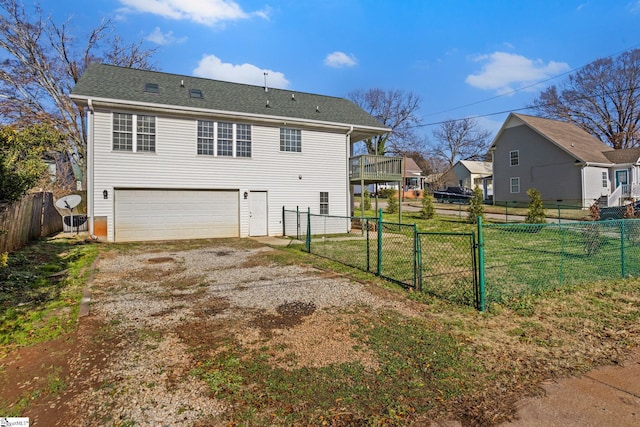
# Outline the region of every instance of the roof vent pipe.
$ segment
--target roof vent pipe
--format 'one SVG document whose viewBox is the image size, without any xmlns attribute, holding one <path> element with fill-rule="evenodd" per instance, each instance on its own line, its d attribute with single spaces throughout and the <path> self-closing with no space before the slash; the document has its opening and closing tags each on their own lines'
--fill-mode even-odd
<svg viewBox="0 0 640 427">
<path fill-rule="evenodd" d="M 180 87 L 184 87 L 184 80 L 181 80 L 180 85 Z"/>
<path fill-rule="evenodd" d="M 268 92 L 267 78 L 268 74 L 267 72 L 264 72 L 264 91 L 267 92 Z"/>
</svg>

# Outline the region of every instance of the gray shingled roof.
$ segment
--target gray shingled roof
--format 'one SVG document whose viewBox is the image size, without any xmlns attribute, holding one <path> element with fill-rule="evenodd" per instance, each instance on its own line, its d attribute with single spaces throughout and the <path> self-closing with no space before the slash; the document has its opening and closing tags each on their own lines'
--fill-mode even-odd
<svg viewBox="0 0 640 427">
<path fill-rule="evenodd" d="M 352 102 L 346 99 L 272 88 L 265 91 L 264 87 L 151 71 L 120 67 L 94 63 L 88 67 L 71 93 L 71 98 L 82 106 L 89 98 L 95 103 L 110 101 L 120 101 L 178 107 L 247 114 L 254 117 L 287 119 L 339 125 L 353 126 L 357 128 L 353 136 L 366 137 L 384 133 L 387 129 L 379 121 Z M 146 83 L 158 84 L 159 89 L 158 93 L 149 93 L 144 91 Z M 190 89 L 200 89 L 204 95 L 202 99 L 196 99 L 189 96 Z"/>
<path fill-rule="evenodd" d="M 605 151 L 610 151 L 612 148 L 582 129 L 570 123 L 549 119 L 521 114 L 511 113 L 511 115 L 518 118 L 534 130 L 572 155 L 578 160 L 582 162 L 599 163 L 610 164 L 611 162 L 604 154 Z"/>
<path fill-rule="evenodd" d="M 640 148 L 631 148 L 625 149 L 610 150 L 603 153 L 611 162 L 618 164 L 624 164 L 626 163 L 631 164 L 638 163 L 640 156 Z"/>
</svg>

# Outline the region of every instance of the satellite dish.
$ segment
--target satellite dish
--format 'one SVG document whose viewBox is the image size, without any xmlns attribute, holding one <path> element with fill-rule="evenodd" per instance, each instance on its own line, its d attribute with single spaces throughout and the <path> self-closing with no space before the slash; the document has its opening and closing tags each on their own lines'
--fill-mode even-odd
<svg viewBox="0 0 640 427">
<path fill-rule="evenodd" d="M 81 201 L 81 196 L 72 194 L 72 195 L 65 196 L 59 199 L 55 203 L 56 207 L 63 209 L 67 209 L 72 211 Z"/>
<path fill-rule="evenodd" d="M 59 199 L 55 203 L 56 207 L 60 209 L 65 209 L 70 210 L 71 214 L 70 222 L 69 223 L 71 227 L 71 231 L 73 234 L 73 226 L 78 222 L 76 221 L 74 222 L 73 214 L 73 210 L 81 201 L 81 196 L 72 194 L 72 195 L 65 196 Z M 78 228 L 79 224 L 75 227 Z"/>
</svg>

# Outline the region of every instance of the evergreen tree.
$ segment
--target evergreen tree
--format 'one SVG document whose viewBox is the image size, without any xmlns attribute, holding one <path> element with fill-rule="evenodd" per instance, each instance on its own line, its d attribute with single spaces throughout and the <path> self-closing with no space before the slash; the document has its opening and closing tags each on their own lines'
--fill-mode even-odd
<svg viewBox="0 0 640 427">
<path fill-rule="evenodd" d="M 483 200 L 484 199 L 482 190 L 476 185 L 473 191 L 473 195 L 470 201 L 469 206 L 467 210 L 468 214 L 468 222 L 473 224 L 477 223 L 477 217 L 484 219 Z"/>
<path fill-rule="evenodd" d="M 527 194 L 530 198 L 530 202 L 528 206 L 528 211 L 525 219 L 525 223 L 534 224 L 540 224 L 546 222 L 546 216 L 544 210 L 541 194 L 536 188 L 531 188 L 527 190 Z"/>
<path fill-rule="evenodd" d="M 428 194 L 424 194 L 424 196 L 422 200 L 422 208 L 420 212 L 422 218 L 425 219 L 431 219 L 434 217 L 435 213 L 435 208 L 433 204 L 433 200 L 432 196 Z"/>
<path fill-rule="evenodd" d="M 369 191 L 365 187 L 364 192 L 364 204 L 363 206 L 365 211 L 371 210 L 372 205 L 371 204 L 371 200 Z"/>
<path fill-rule="evenodd" d="M 396 196 L 395 191 L 390 191 L 387 200 L 387 213 L 392 214 L 398 212 L 398 207 L 399 209 L 398 202 Z"/>
</svg>

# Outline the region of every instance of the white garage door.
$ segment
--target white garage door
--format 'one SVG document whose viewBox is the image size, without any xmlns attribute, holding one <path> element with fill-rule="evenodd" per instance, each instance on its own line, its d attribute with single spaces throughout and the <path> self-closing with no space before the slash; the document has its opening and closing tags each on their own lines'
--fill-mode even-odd
<svg viewBox="0 0 640 427">
<path fill-rule="evenodd" d="M 239 237 L 239 191 L 158 190 L 127 190 L 121 189 L 115 191 L 115 241 L 134 241 L 229 237 Z"/>
</svg>

